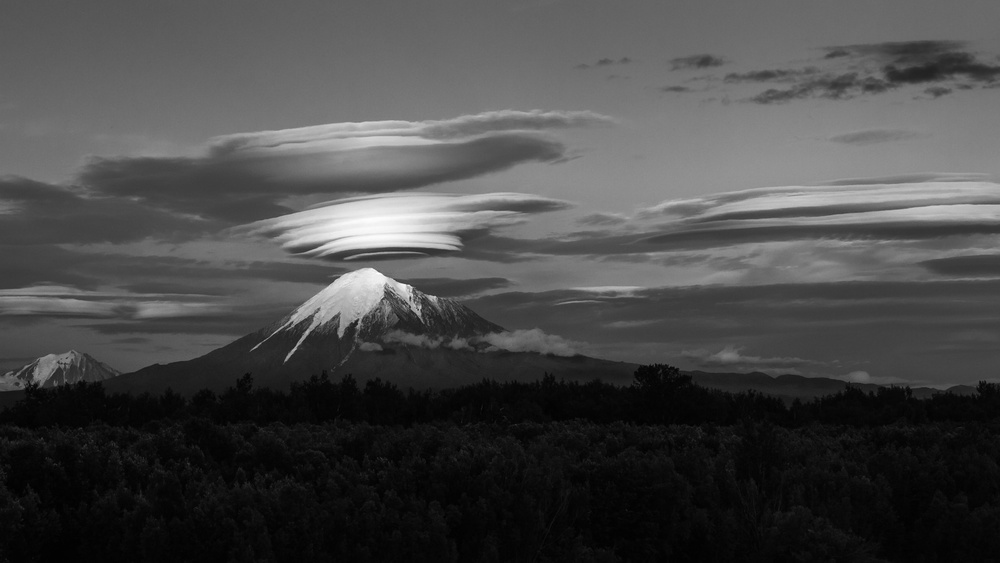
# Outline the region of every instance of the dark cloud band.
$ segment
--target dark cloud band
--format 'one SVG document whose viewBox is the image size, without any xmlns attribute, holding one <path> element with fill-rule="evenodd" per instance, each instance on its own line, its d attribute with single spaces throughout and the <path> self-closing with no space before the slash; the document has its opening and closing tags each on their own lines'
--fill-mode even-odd
<svg viewBox="0 0 1000 563">
<path fill-rule="evenodd" d="M 671 70 L 701 69 L 716 67 L 725 65 L 727 61 L 723 57 L 711 54 L 698 54 L 687 56 L 674 58 L 670 60 Z"/>
<path fill-rule="evenodd" d="M 911 87 L 922 87 L 922 97 L 934 99 L 962 90 L 996 87 L 1000 82 L 1000 65 L 995 58 L 971 51 L 968 43 L 957 41 L 909 41 L 846 45 L 826 48 L 823 56 L 806 66 L 793 66 L 732 72 L 720 77 L 708 77 L 707 87 L 711 89 L 718 78 L 726 85 L 752 84 L 775 85 L 742 99 L 748 102 L 766 105 L 778 104 L 805 99 L 821 99 L 842 100 L 885 93 Z M 674 59 L 674 69 L 717 67 L 722 62 L 708 55 Z M 666 91 L 683 91 L 675 87 Z"/>
<path fill-rule="evenodd" d="M 186 237 L 218 228 L 219 224 L 189 215 L 180 215 L 152 207 L 127 199 L 97 195 L 80 189 L 43 183 L 23 178 L 9 177 L 0 178 L 0 241 L 6 245 L 35 245 L 77 243 L 118 243 L 134 241 L 153 235 L 168 239 L 181 232 Z"/>
<path fill-rule="evenodd" d="M 826 139 L 836 143 L 849 145 L 862 146 L 919 138 L 927 136 L 918 132 L 904 129 L 865 129 L 867 130 L 855 131 L 831 136 Z"/>
</svg>

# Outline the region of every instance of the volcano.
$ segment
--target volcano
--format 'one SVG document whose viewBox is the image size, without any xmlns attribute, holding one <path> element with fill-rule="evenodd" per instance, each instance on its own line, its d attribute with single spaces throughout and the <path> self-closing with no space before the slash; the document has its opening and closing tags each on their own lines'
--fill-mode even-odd
<svg viewBox="0 0 1000 563">
<path fill-rule="evenodd" d="M 252 348 L 251 352 L 275 339 L 281 349 L 290 341 L 295 341 L 284 358 L 286 364 L 303 345 L 321 348 L 325 345 L 346 343 L 348 356 L 361 345 L 382 340 L 391 332 L 424 336 L 430 338 L 473 338 L 489 333 L 500 332 L 505 329 L 480 317 L 472 311 L 454 301 L 424 294 L 411 286 L 400 283 L 368 267 L 343 276 L 287 316 L 273 332 Z"/>
<path fill-rule="evenodd" d="M 502 381 L 540 379 L 546 372 L 567 379 L 587 380 L 599 378 L 612 383 L 629 383 L 636 365 L 581 356 L 505 350 L 496 344 L 498 336 L 511 334 L 454 300 L 428 295 L 367 267 L 344 275 L 283 318 L 232 343 L 193 360 L 150 366 L 105 382 L 109 391 L 160 393 L 167 388 L 188 395 L 203 389 L 221 391 L 232 386 L 239 377 L 250 372 L 256 385 L 283 390 L 293 383 L 324 372 L 336 379 L 349 373 L 361 382 L 377 377 L 405 388 L 440 388 L 471 384 L 486 378 Z"/>
</svg>

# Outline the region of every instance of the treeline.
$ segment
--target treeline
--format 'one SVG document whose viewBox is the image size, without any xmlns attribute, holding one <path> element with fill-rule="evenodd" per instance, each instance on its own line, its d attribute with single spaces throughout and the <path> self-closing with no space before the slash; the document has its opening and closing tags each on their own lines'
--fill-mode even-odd
<svg viewBox="0 0 1000 563">
<path fill-rule="evenodd" d="M 201 417 L 130 428 L 98 424 L 81 428 L 0 426 L 0 560 L 5 561 L 435 561 L 575 561 L 786 562 L 823 561 L 875 562 L 994 561 L 1000 551 L 1000 436 L 994 427 L 946 423 L 868 428 L 820 425 L 791 429 L 763 422 L 721 426 L 599 424 L 583 421 L 505 424 L 416 424 L 408 428 L 341 421 L 327 424 L 214 424 Z"/>
<path fill-rule="evenodd" d="M 907 387 L 884 387 L 871 394 L 850 386 L 840 393 L 805 402 L 797 400 L 788 406 L 779 399 L 752 391 L 735 394 L 700 387 L 671 365 L 640 366 L 630 387 L 619 387 L 598 381 L 583 383 L 557 380 L 550 374 L 533 383 L 484 381 L 454 389 L 435 391 L 404 390 L 376 378 L 361 385 L 350 375 L 334 382 L 325 373 L 292 385 L 288 393 L 254 386 L 251 374 L 244 375 L 228 390 L 219 394 L 206 390 L 187 398 L 168 390 L 162 395 L 107 394 L 100 383 L 84 383 L 48 389 L 29 387 L 21 401 L 0 414 L 0 422 L 29 427 L 56 425 L 77 426 L 100 423 L 116 426 L 139 426 L 156 421 L 201 417 L 216 423 L 252 422 L 315 423 L 342 420 L 383 425 L 408 425 L 444 421 L 462 424 L 477 422 L 504 423 L 561 421 L 578 419 L 598 423 L 618 421 L 646 424 L 733 424 L 745 421 L 765 421 L 791 428 L 815 423 L 872 426 L 894 423 L 921 424 L 927 422 L 985 422 L 1000 419 L 1000 384 L 981 382 L 976 395 L 962 396 L 942 392 L 927 399 L 915 399 Z"/>
</svg>

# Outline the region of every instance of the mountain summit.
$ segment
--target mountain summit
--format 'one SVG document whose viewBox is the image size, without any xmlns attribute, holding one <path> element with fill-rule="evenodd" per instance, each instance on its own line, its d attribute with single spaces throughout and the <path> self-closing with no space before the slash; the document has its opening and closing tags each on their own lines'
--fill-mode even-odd
<svg viewBox="0 0 1000 563">
<path fill-rule="evenodd" d="M 168 387 L 188 395 L 203 389 L 223 391 L 245 373 L 253 374 L 255 385 L 280 389 L 325 371 L 335 378 L 350 374 L 361 382 L 378 377 L 406 388 L 454 387 L 490 378 L 496 380 L 538 380 L 546 373 L 566 378 L 611 380 L 631 377 L 634 365 L 573 355 L 524 351 L 533 347 L 523 345 L 510 352 L 510 339 L 537 339 L 535 349 L 544 350 L 544 334 L 537 330 L 509 332 L 454 300 L 427 295 L 409 285 L 394 280 L 368 267 L 343 275 L 280 320 L 199 358 L 165 365 L 156 364 L 105 383 L 111 391 L 160 392 Z"/>
<path fill-rule="evenodd" d="M 371 268 L 365 268 L 344 275 L 303 304 L 280 322 L 280 326 L 252 348 L 252 353 L 277 335 L 300 335 L 285 357 L 285 363 L 295 354 L 306 340 L 314 336 L 331 337 L 334 333 L 339 340 L 348 336 L 357 343 L 379 341 L 393 330 L 433 337 L 471 337 L 493 332 L 500 332 L 505 329 L 482 318 L 466 307 L 454 301 L 424 294 L 410 286 L 396 281 Z"/>
<path fill-rule="evenodd" d="M 30 383 L 34 383 L 42 387 L 52 387 L 84 381 L 89 382 L 103 381 L 117 376 L 120 372 L 95 359 L 87 354 L 71 350 L 62 354 L 51 354 L 43 356 L 16 370 L 9 371 L 0 377 L 0 391 L 13 390 L 21 390 Z"/>
</svg>

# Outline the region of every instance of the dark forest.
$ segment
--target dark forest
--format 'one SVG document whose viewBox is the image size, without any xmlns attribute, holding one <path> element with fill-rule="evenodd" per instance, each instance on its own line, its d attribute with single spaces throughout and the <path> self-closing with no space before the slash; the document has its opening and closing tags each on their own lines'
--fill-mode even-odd
<svg viewBox="0 0 1000 563">
<path fill-rule="evenodd" d="M 30 387 L 22 401 L 0 414 L 0 561 L 266 561 L 994 561 L 1000 556 L 1000 385 L 982 382 L 972 397 L 941 393 L 919 401 L 906 388 L 886 387 L 873 394 L 850 388 L 836 395 L 790 404 L 753 392 L 732 394 L 701 388 L 669 365 L 639 367 L 630 387 L 561 381 L 549 375 L 534 383 L 483 382 L 444 391 L 404 391 L 377 379 L 360 385 L 350 375 L 336 382 L 323 373 L 284 392 L 256 387 L 249 373 L 223 393 L 142 395 L 108 394 L 98 382 L 51 388 Z"/>
</svg>

